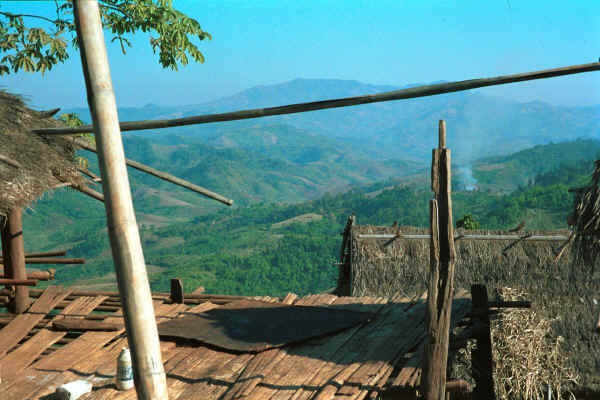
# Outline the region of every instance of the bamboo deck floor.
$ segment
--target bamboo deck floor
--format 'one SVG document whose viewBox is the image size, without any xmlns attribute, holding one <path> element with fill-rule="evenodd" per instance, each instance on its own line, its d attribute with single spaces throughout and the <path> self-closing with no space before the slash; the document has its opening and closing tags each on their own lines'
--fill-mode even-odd
<svg viewBox="0 0 600 400">
<path fill-rule="evenodd" d="M 284 299 L 252 297 L 259 300 L 297 305 L 332 306 L 354 310 L 376 312 L 376 317 L 368 323 L 331 335 L 299 344 L 272 349 L 255 354 L 235 354 L 187 342 L 161 341 L 162 357 L 167 378 L 170 399 L 222 399 L 289 400 L 342 398 L 351 400 L 374 399 L 385 390 L 402 388 L 413 391 L 420 381 L 422 348 L 426 334 L 425 319 L 425 296 L 415 299 L 402 298 L 338 297 L 326 294 L 312 295 L 301 298 L 289 293 Z M 88 331 L 78 335 L 74 332 L 52 331 L 52 321 L 68 316 L 80 318 L 92 312 L 107 298 L 103 296 L 71 297 L 58 315 L 50 312 L 60 303 L 64 305 L 70 292 L 59 287 L 49 287 L 32 305 L 27 313 L 17 316 L 0 330 L 0 392 L 4 400 L 47 399 L 61 384 L 83 378 L 93 383 L 93 391 L 79 398 L 83 400 L 116 399 L 136 399 L 135 390 L 117 391 L 114 384 L 117 357 L 122 347 L 127 347 L 127 340 L 123 330 L 106 332 Z M 171 304 L 159 299 L 154 301 L 157 321 L 179 317 L 183 311 L 199 313 L 218 306 L 208 301 L 199 305 Z M 469 312 L 471 303 L 466 292 L 455 296 L 453 307 L 453 324 Z M 103 321 L 113 323 L 123 323 L 121 311 L 116 311 Z"/>
</svg>

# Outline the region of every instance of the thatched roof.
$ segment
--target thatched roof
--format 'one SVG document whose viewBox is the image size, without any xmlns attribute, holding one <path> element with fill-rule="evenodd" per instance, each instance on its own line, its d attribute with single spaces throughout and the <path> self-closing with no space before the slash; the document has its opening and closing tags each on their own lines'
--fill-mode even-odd
<svg viewBox="0 0 600 400">
<path fill-rule="evenodd" d="M 45 192 L 54 188 L 63 183 L 81 184 L 82 180 L 76 168 L 74 148 L 62 137 L 48 137 L 30 134 L 29 130 L 36 128 L 60 127 L 64 125 L 50 116 L 51 113 L 38 112 L 27 107 L 20 97 L 0 89 L 0 216 L 4 216 L 16 207 L 27 207 Z"/>
<path fill-rule="evenodd" d="M 404 234 L 429 234 L 428 228 L 403 227 L 397 228 L 355 224 L 352 228 L 350 282 L 352 296 L 392 296 L 400 291 L 412 295 L 426 289 L 429 276 L 429 239 L 375 239 L 359 238 L 360 234 L 395 234 L 399 231 Z M 468 287 L 471 283 L 479 281 L 476 276 L 461 276 L 469 270 L 469 274 L 479 271 L 493 271 L 500 274 L 510 271 L 527 271 L 529 267 L 536 266 L 545 263 L 553 263 L 561 242 L 521 241 L 506 249 L 516 241 L 504 240 L 468 240 L 464 239 L 455 241 L 457 254 L 456 277 L 458 284 Z M 519 234 L 569 235 L 567 230 L 561 231 L 526 231 Z M 465 231 L 458 229 L 456 234 L 507 234 L 502 231 Z M 487 277 L 481 276 L 485 282 Z M 562 258 L 567 259 L 566 253 Z"/>
<path fill-rule="evenodd" d="M 575 235 L 574 240 L 574 245 L 575 255 L 586 264 L 593 267 L 600 254 L 600 160 L 595 161 L 595 168 L 590 185 L 579 189 L 574 190 L 575 194 L 573 210 L 568 219 L 568 223 L 572 226 Z"/>
</svg>

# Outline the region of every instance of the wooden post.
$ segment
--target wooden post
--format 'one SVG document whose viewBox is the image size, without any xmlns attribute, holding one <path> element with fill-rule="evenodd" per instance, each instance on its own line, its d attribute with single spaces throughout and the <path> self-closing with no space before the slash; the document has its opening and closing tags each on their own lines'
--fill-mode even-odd
<svg viewBox="0 0 600 400">
<path fill-rule="evenodd" d="M 350 276 L 351 262 L 350 251 L 346 252 L 346 248 L 351 245 L 351 232 L 355 219 L 355 215 L 349 216 L 343 234 L 342 232 L 343 237 L 340 252 L 340 259 L 338 275 L 338 282 L 336 292 L 338 296 L 351 296 L 351 285 L 352 285 Z"/>
<path fill-rule="evenodd" d="M 451 310 L 454 286 L 454 270 L 456 255 L 454 244 L 454 235 L 452 218 L 450 150 L 445 148 L 446 139 L 445 122 L 440 120 L 439 127 L 439 142 L 440 148 L 434 149 L 432 160 L 432 186 L 436 199 L 430 202 L 431 235 L 430 242 L 430 278 L 428 290 L 427 325 L 428 336 L 424 350 L 425 354 L 424 358 L 422 380 L 422 390 L 424 397 L 429 400 L 444 400 L 446 395 L 446 378 L 449 338 Z"/>
<path fill-rule="evenodd" d="M 183 287 L 181 279 L 177 278 L 173 278 L 175 279 L 171 279 L 171 286 L 170 297 L 172 302 L 175 303 L 183 304 L 184 302 L 184 296 Z"/>
<path fill-rule="evenodd" d="M 15 208 L 3 219 L 2 230 L 2 244 L 4 257 L 3 261 L 6 278 L 18 281 L 28 280 L 25 267 L 25 257 L 22 226 L 22 212 L 20 208 Z M 19 284 L 15 289 L 14 297 L 9 304 L 9 310 L 14 313 L 19 314 L 23 313 L 29 305 L 29 291 L 27 287 Z"/>
<path fill-rule="evenodd" d="M 472 373 L 477 386 L 474 389 L 474 398 L 478 399 L 483 398 L 492 400 L 496 398 L 495 394 L 493 378 L 493 367 L 491 337 L 489 314 L 488 312 L 489 308 L 487 290 L 484 285 L 477 284 L 471 286 L 472 298 L 472 313 L 477 316 L 476 321 L 478 321 L 474 334 L 477 344 L 475 348 L 472 352 Z"/>
<path fill-rule="evenodd" d="M 118 119 L 115 96 L 113 90 L 99 9 L 97 0 L 74 0 L 73 6 L 89 106 L 93 122 L 95 137 L 98 147 L 98 154 L 107 218 L 107 224 L 127 333 L 129 346 L 131 350 L 133 375 L 138 399 L 145 400 L 161 400 L 168 399 L 165 374 L 161 358 L 160 346 L 149 283 L 138 228 L 135 217 Z"/>
</svg>

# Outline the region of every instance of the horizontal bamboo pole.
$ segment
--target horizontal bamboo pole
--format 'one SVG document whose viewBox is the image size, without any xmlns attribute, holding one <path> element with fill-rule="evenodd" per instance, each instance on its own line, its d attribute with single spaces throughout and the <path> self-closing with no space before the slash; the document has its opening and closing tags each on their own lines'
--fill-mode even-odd
<svg viewBox="0 0 600 400">
<path fill-rule="evenodd" d="M 220 202 L 227 205 L 232 205 L 234 201 L 214 192 L 165 172 L 157 170 L 144 164 L 126 158 L 125 160 L 127 165 L 133 168 L 149 174 L 169 182 L 193 191 Z M 97 153 L 97 148 L 84 141 L 76 138 L 74 141 L 76 145 L 86 150 Z"/>
<path fill-rule="evenodd" d="M 568 239 L 568 237 L 563 235 L 534 235 L 526 237 L 515 235 L 455 235 L 453 240 L 514 240 L 537 241 L 563 241 Z M 394 234 L 359 234 L 358 239 L 392 239 L 396 238 L 403 239 L 430 239 L 430 234 L 402 234 L 398 235 Z"/>
<path fill-rule="evenodd" d="M 85 264 L 85 258 L 64 258 L 42 257 L 36 258 L 32 257 L 26 258 L 25 257 L 25 264 Z M 0 264 L 4 260 L 0 257 Z"/>
<path fill-rule="evenodd" d="M 36 286 L 38 281 L 35 279 L 9 279 L 1 278 L 0 281 L 0 285 L 24 286 Z"/>
<path fill-rule="evenodd" d="M 51 270 L 45 271 L 33 271 L 29 270 L 28 272 L 27 270 L 27 279 L 41 280 L 43 281 L 54 280 L 55 273 L 56 272 Z M 1 270 L 0 273 L 0 278 L 7 279 L 9 279 Z"/>
<path fill-rule="evenodd" d="M 102 202 L 104 202 L 104 196 L 103 194 L 92 189 L 85 185 L 71 185 L 72 188 L 82 193 L 87 195 L 92 198 L 93 198 Z"/>
<path fill-rule="evenodd" d="M 65 256 L 68 250 L 57 250 L 55 251 L 39 252 L 29 253 L 25 253 L 25 257 L 27 258 L 38 257 L 46 257 L 61 256 Z M 0 259 L 2 259 L 2 254 L 0 251 Z"/>
<path fill-rule="evenodd" d="M 69 250 L 55 250 L 57 251 L 38 252 L 30 253 L 26 253 L 25 256 L 26 258 L 43 257 L 50 257 L 65 256 L 68 251 Z"/>
<path fill-rule="evenodd" d="M 117 331 L 123 329 L 123 324 L 108 323 L 101 321 L 94 321 L 82 319 L 68 318 L 56 320 L 52 323 L 53 330 L 66 331 Z"/>
<path fill-rule="evenodd" d="M 375 94 L 320 101 L 302 103 L 273 107 L 232 112 L 163 120 L 155 120 L 120 122 L 120 131 L 127 131 L 165 128 L 205 123 L 229 121 L 296 113 L 388 101 L 415 98 L 468 90 L 478 88 L 560 76 L 600 70 L 600 62 L 523 73 L 437 84 L 427 85 Z M 87 125 L 75 128 L 57 128 L 35 129 L 30 132 L 38 134 L 77 134 L 93 132 L 93 125 Z"/>
</svg>

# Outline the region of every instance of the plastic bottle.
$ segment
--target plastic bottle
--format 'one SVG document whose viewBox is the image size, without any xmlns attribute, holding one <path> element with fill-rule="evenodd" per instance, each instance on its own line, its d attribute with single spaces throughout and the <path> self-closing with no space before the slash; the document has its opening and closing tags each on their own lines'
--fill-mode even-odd
<svg viewBox="0 0 600 400">
<path fill-rule="evenodd" d="M 116 385 L 117 389 L 122 390 L 128 390 L 134 386 L 132 366 L 131 357 L 130 352 L 128 348 L 123 348 L 119 355 L 117 362 L 117 366 Z"/>
</svg>

